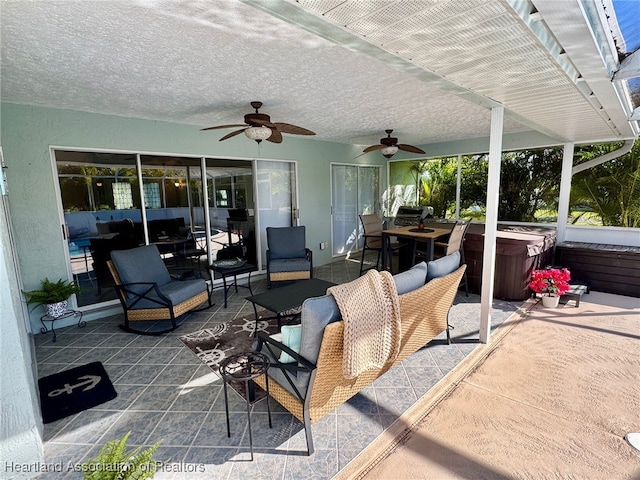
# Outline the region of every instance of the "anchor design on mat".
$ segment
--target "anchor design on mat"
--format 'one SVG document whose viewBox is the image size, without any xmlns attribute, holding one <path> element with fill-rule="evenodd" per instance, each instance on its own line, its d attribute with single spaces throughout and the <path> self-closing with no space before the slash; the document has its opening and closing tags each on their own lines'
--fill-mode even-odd
<svg viewBox="0 0 640 480">
<path fill-rule="evenodd" d="M 91 375 L 84 375 L 84 376 L 77 377 L 80 382 L 73 385 L 68 384 L 70 383 L 65 383 L 63 387 L 59 389 L 53 390 L 48 393 L 48 397 L 54 397 L 60 395 L 64 393 L 71 394 L 75 388 L 86 387 L 81 390 L 86 391 L 94 388 L 101 380 L 101 376 Z"/>
</svg>

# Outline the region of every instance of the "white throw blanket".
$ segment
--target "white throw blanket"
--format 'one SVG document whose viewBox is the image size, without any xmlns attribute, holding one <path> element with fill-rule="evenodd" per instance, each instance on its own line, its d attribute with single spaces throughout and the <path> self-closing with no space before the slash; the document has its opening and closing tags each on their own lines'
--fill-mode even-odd
<svg viewBox="0 0 640 480">
<path fill-rule="evenodd" d="M 331 287 L 326 291 L 334 296 L 340 310 L 344 323 L 343 360 L 343 373 L 346 378 L 354 378 L 364 371 L 374 368 L 381 368 L 387 361 L 395 359 L 399 353 L 401 336 L 401 327 L 398 294 L 391 274 L 385 271 L 368 270 L 366 274 L 351 282 Z"/>
</svg>

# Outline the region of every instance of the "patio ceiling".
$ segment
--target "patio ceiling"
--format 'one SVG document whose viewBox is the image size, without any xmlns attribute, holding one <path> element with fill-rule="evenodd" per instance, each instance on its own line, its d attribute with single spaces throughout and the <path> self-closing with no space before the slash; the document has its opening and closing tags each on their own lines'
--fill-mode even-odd
<svg viewBox="0 0 640 480">
<path fill-rule="evenodd" d="M 1 91 L 2 101 L 189 124 L 195 128 L 241 122 L 244 114 L 252 111 L 249 101 L 260 100 L 273 121 L 293 123 L 317 132 L 317 139 L 359 145 L 375 144 L 390 127 L 401 142 L 417 145 L 489 136 L 491 106 L 505 106 L 505 133 L 541 132 L 559 141 L 581 143 L 637 137 L 639 123 L 627 121 L 633 110 L 626 81 L 610 81 L 619 64 L 605 8 L 611 8 L 610 1 L 592 0 L 351 0 L 241 0 L 158 0 L 79 2 L 74 0 L 46 1 L 0 1 L 2 46 Z M 201 133 L 217 140 L 231 129 Z M 227 142 L 248 141 L 241 135 Z"/>
</svg>

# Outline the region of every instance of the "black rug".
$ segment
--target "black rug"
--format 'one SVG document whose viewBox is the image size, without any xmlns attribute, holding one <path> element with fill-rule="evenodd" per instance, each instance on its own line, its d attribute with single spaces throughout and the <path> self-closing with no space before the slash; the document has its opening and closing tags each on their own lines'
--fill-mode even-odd
<svg viewBox="0 0 640 480">
<path fill-rule="evenodd" d="M 252 336 L 255 324 L 254 314 L 241 318 L 235 319 L 230 322 L 218 324 L 218 325 L 178 337 L 180 341 L 198 357 L 200 361 L 209 367 L 219 376 L 218 367 L 221 361 L 237 353 L 252 351 L 256 339 Z M 277 333 L 277 324 L 275 320 L 267 321 L 262 318 L 273 316 L 272 312 L 263 311 L 259 312 L 258 330 L 270 334 Z M 228 384 L 244 398 L 246 398 L 245 386 L 243 382 L 232 381 Z M 249 403 L 254 403 L 265 397 L 266 392 L 256 385 L 255 396 Z"/>
<path fill-rule="evenodd" d="M 43 424 L 50 423 L 101 404 L 116 398 L 117 394 L 101 362 L 94 362 L 38 379 Z"/>
</svg>

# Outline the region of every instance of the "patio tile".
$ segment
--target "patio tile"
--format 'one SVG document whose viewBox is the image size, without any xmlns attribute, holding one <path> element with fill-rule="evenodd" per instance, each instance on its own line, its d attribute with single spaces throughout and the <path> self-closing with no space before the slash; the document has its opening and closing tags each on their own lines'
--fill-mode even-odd
<svg viewBox="0 0 640 480">
<path fill-rule="evenodd" d="M 60 348 L 56 347 L 57 351 L 53 353 L 46 359 L 46 363 L 66 364 L 66 365 L 77 362 L 81 357 L 93 349 L 89 348 L 77 347 L 64 347 Z"/>
<path fill-rule="evenodd" d="M 105 363 L 112 364 L 134 364 L 138 362 L 149 350 L 145 348 L 133 348 L 123 348 L 121 349 L 106 360 Z"/>
<path fill-rule="evenodd" d="M 369 415 L 378 414 L 378 406 L 375 393 L 375 389 L 372 387 L 366 387 L 346 402 L 336 408 L 336 413 L 339 415 L 344 414 L 351 415 L 360 413 Z"/>
<path fill-rule="evenodd" d="M 127 432 L 131 431 L 127 444 L 128 446 L 145 445 L 146 441 L 150 440 L 152 444 L 161 438 L 154 437 L 149 439 L 150 434 L 161 421 L 166 412 L 149 412 L 125 411 L 111 426 L 103 435 L 101 445 L 110 440 L 121 439 Z"/>
<path fill-rule="evenodd" d="M 146 354 L 139 360 L 138 364 L 148 364 L 165 365 L 171 361 L 180 351 L 179 347 L 174 348 L 166 347 L 157 347 L 153 348 L 149 348 Z"/>
<path fill-rule="evenodd" d="M 165 416 L 153 431 L 147 441 L 148 443 L 152 443 L 162 439 L 162 445 L 167 446 L 191 446 L 195 436 L 201 427 L 207 416 L 206 412 L 167 412 Z"/>
<path fill-rule="evenodd" d="M 236 447 L 240 445 L 247 426 L 247 418 L 246 413 L 230 413 L 229 417 L 230 425 L 231 437 L 227 437 L 226 422 L 226 417 L 224 413 L 210 412 L 206 416 L 201 423 L 201 427 L 193 441 L 193 446 L 208 447 Z"/>
<path fill-rule="evenodd" d="M 189 382 L 199 366 L 193 365 L 171 365 L 167 365 L 164 369 L 160 371 L 158 375 L 153 382 L 154 385 L 183 385 Z M 142 365 L 138 365 L 135 367 L 142 367 Z"/>
<path fill-rule="evenodd" d="M 215 385 L 207 385 L 192 387 L 186 387 L 183 385 L 179 391 L 176 401 L 171 406 L 170 411 L 174 412 L 179 411 L 196 412 L 194 411 L 205 412 L 209 412 L 217 397 L 222 394 L 222 387 Z"/>
<path fill-rule="evenodd" d="M 417 396 L 412 388 L 376 388 L 376 396 L 378 401 L 380 414 L 391 414 L 400 415 L 416 402 Z"/>
<path fill-rule="evenodd" d="M 134 403 L 135 401 L 147 387 L 146 385 L 131 385 L 113 384 L 117 394 L 116 398 L 104 404 L 104 408 L 116 410 L 124 410 Z"/>
<path fill-rule="evenodd" d="M 47 465 L 51 465 L 54 471 L 49 471 L 41 474 L 34 478 L 45 480 L 55 480 L 71 478 L 82 478 L 77 472 L 70 470 L 69 466 L 74 466 L 82 461 L 92 447 L 91 445 L 69 445 L 63 444 L 49 443 L 44 446 L 44 461 Z"/>
<path fill-rule="evenodd" d="M 254 448 L 254 461 L 250 461 L 250 452 L 248 446 L 239 449 L 231 468 L 229 479 L 266 479 L 282 478 L 285 470 L 286 462 L 284 461 L 286 454 L 279 455 L 272 452 Z M 301 478 L 309 478 L 307 477 L 298 477 Z"/>
<path fill-rule="evenodd" d="M 113 349 L 105 347 L 95 347 L 97 348 L 88 349 L 88 352 L 78 359 L 79 363 L 85 364 L 94 362 L 98 361 L 103 363 L 106 369 L 107 367 L 106 361 L 111 357 L 118 351 L 120 350 L 119 348 Z"/>
<path fill-rule="evenodd" d="M 231 448 L 217 448 L 196 446 L 192 446 L 188 451 L 184 459 L 183 472 L 175 477 L 181 480 L 202 480 L 223 479 L 238 478 L 228 476 L 236 462 L 238 451 L 237 447 Z M 249 478 L 257 478 L 253 476 Z"/>
<path fill-rule="evenodd" d="M 381 434 L 383 429 L 379 422 L 378 415 L 342 415 L 337 425 L 337 448 L 341 450 L 344 448 L 361 450 L 365 447 Z"/>
<path fill-rule="evenodd" d="M 129 410 L 146 411 L 167 411 L 179 394 L 179 389 L 174 386 L 157 386 L 151 385 L 146 388 L 144 392 L 142 392 L 129 408 Z"/>
<path fill-rule="evenodd" d="M 66 426 L 55 438 L 56 443 L 76 444 L 81 443 L 91 444 L 98 443 L 104 434 L 122 415 L 121 411 L 92 409 L 81 412 L 70 422 Z"/>
<path fill-rule="evenodd" d="M 148 385 L 154 382 L 154 381 L 162 372 L 164 366 L 160 365 L 133 365 L 127 364 L 128 365 L 115 364 L 117 365 L 107 364 L 105 368 L 114 367 L 128 368 L 116 381 L 117 384 L 127 384 Z"/>
</svg>

